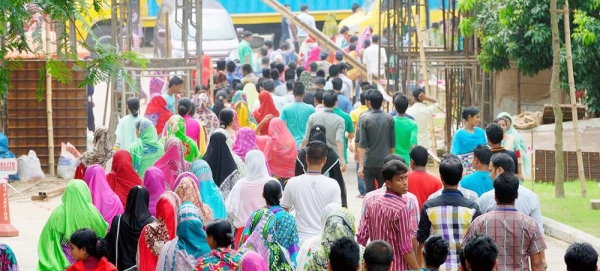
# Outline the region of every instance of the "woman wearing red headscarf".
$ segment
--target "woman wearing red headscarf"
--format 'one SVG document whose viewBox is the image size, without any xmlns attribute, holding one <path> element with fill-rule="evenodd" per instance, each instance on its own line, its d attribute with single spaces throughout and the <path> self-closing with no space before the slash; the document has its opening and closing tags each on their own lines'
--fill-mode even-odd
<svg viewBox="0 0 600 271">
<path fill-rule="evenodd" d="M 258 135 L 264 135 L 268 134 L 269 122 L 272 120 L 266 116 L 271 115 L 274 117 L 279 117 L 279 112 L 276 107 L 270 93 L 267 91 L 262 91 L 259 95 L 259 101 L 260 107 L 252 113 L 254 117 L 259 124 L 256 130 Z"/>
<path fill-rule="evenodd" d="M 260 150 L 264 153 L 273 177 L 279 180 L 284 186 L 288 179 L 295 176 L 295 170 L 296 156 L 298 152 L 296 146 L 294 137 L 292 136 L 284 122 L 280 118 L 276 117 L 271 120 L 268 127 L 268 133 L 257 137 L 256 142 Z"/>
<path fill-rule="evenodd" d="M 143 184 L 141 179 L 133 167 L 132 156 L 127 150 L 118 150 L 113 157 L 112 172 L 108 173 L 106 178 L 108 183 L 111 188 L 119 197 L 123 205 L 124 209 L 126 209 L 127 198 L 129 192 L 133 187 L 138 185 L 142 186 Z"/>
<path fill-rule="evenodd" d="M 144 117 L 152 121 L 160 135 L 160 132 L 162 132 L 166 123 L 173 114 L 168 108 L 166 100 L 159 94 L 153 94 L 151 99 L 147 106 Z"/>
</svg>

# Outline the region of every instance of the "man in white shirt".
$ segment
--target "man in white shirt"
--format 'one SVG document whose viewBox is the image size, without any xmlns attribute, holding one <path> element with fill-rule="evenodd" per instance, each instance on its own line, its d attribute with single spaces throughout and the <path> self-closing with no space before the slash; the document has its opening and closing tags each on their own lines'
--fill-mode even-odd
<svg viewBox="0 0 600 271">
<path fill-rule="evenodd" d="M 385 68 L 384 68 L 387 63 L 387 57 L 386 52 L 384 48 L 380 48 L 379 43 L 379 35 L 372 35 L 372 43 L 363 53 L 363 63 L 367 66 L 368 82 L 377 82 L 380 77 L 381 76 L 385 77 Z"/>
<path fill-rule="evenodd" d="M 301 13 L 297 15 L 297 18 L 301 20 L 305 24 L 315 29 L 316 29 L 316 25 L 314 17 L 308 14 L 308 6 L 305 4 L 301 4 L 300 9 Z M 307 39 L 308 35 L 308 33 L 302 28 L 296 25 L 297 29 L 297 41 L 299 46 Z"/>
<path fill-rule="evenodd" d="M 341 78 L 341 69 L 340 65 L 334 64 L 329 67 L 329 75 L 330 79 L 326 82 L 324 89 L 325 90 L 333 90 L 333 87 L 332 80 L 336 78 Z M 349 95 L 351 89 L 351 85 L 350 87 L 346 84 L 342 84 L 342 89 L 341 91 L 346 97 L 351 98 Z"/>
<path fill-rule="evenodd" d="M 352 80 L 349 79 L 346 75 L 349 68 L 350 68 L 349 65 L 344 62 L 342 62 L 338 64 L 340 67 L 340 71 L 339 78 L 342 79 L 344 87 L 342 89 L 343 94 L 352 100 L 352 93 L 354 88 Z M 347 93 L 343 91 L 345 88 L 349 89 Z"/>
<path fill-rule="evenodd" d="M 336 181 L 321 174 L 322 167 L 326 164 L 328 148 L 326 144 L 318 141 L 308 143 L 306 153 L 307 169 L 307 173 L 293 178 L 289 179 L 285 187 L 284 193 L 281 205 L 287 212 L 293 207 L 296 211 L 296 218 L 300 244 L 314 236 L 319 235 L 322 231 L 322 227 L 320 219 L 326 206 L 331 203 L 337 203 L 341 204 L 341 192 L 340 187 Z"/>
<path fill-rule="evenodd" d="M 431 143 L 429 126 L 432 115 L 437 110 L 438 106 L 438 101 L 432 98 L 426 96 L 423 88 L 419 88 L 412 91 L 415 102 L 412 106 L 407 109 L 406 114 L 412 116 L 417 124 L 418 128 L 418 134 L 417 139 L 418 145 L 422 146 L 427 149 L 431 149 Z M 431 105 L 425 105 L 423 102 L 426 101 L 432 103 Z"/>
</svg>

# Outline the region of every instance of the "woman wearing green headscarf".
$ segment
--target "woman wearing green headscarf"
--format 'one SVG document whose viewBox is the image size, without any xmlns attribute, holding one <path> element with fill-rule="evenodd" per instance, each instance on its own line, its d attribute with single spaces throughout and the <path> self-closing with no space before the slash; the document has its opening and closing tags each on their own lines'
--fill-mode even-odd
<svg viewBox="0 0 600 271">
<path fill-rule="evenodd" d="M 304 270 L 308 270 L 315 271 L 320 270 L 327 271 L 328 269 L 329 256 L 331 249 L 331 244 L 335 241 L 343 237 L 346 237 L 354 239 L 356 235 L 355 219 L 351 212 L 346 208 L 342 208 L 327 217 L 325 227 L 321 236 L 320 246 L 310 255 L 308 261 L 304 267 Z M 363 271 L 364 264 L 363 257 L 364 251 L 364 247 L 359 245 L 360 249 L 360 261 L 359 265 Z"/>
<path fill-rule="evenodd" d="M 514 139 L 512 149 L 508 149 L 511 151 L 519 151 L 521 156 L 522 166 L 522 173 L 525 178 L 531 178 L 531 163 L 530 159 L 528 155 L 528 147 L 521 135 L 517 131 L 514 127 L 514 123 L 511 114 L 505 112 L 501 112 L 496 118 L 503 118 L 507 119 L 510 123 L 508 125 L 509 128 L 505 131 L 505 134 L 512 135 Z"/>
<path fill-rule="evenodd" d="M 108 226 L 101 214 L 92 203 L 92 197 L 87 185 L 84 181 L 75 179 L 69 182 L 62 197 L 62 204 L 57 207 L 52 213 L 46 223 L 39 238 L 38 251 L 39 260 L 37 270 L 40 271 L 52 270 L 53 271 L 64 270 L 74 262 L 70 252 L 70 246 L 69 239 L 72 233 L 81 228 L 91 228 L 98 236 L 102 237 L 106 235 Z"/>
<path fill-rule="evenodd" d="M 330 38 L 332 38 L 337 34 L 338 30 L 338 25 L 336 19 L 336 14 L 333 12 L 328 12 L 327 17 L 323 27 L 323 31 L 322 31 L 324 35 Z"/>
<path fill-rule="evenodd" d="M 198 147 L 195 141 L 191 138 L 186 135 L 186 124 L 185 119 L 178 115 L 174 115 L 168 120 L 166 128 L 167 136 L 166 138 L 175 137 L 181 140 L 185 148 L 184 157 L 186 161 L 191 163 L 198 159 L 202 158 L 199 151 Z"/>
<path fill-rule="evenodd" d="M 157 132 L 153 122 L 143 117 L 135 126 L 139 138 L 132 144 L 129 150 L 132 156 L 134 169 L 143 180 L 146 170 L 150 167 L 154 165 L 154 163 L 164 155 L 164 148 L 163 143 L 159 142 Z"/>
</svg>

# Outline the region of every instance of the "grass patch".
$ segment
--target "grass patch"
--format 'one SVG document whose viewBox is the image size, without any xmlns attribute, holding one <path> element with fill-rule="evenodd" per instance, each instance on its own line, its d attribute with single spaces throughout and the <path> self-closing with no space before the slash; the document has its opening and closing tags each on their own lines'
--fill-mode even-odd
<svg viewBox="0 0 600 271">
<path fill-rule="evenodd" d="M 555 188 L 553 184 L 545 183 L 534 183 L 533 189 L 531 180 L 523 184 L 528 188 L 533 190 L 538 196 L 540 200 L 542 215 L 583 231 L 600 238 L 600 210 L 592 210 L 590 204 L 590 199 L 600 199 L 600 188 L 597 182 L 587 181 L 586 185 L 588 198 L 582 198 L 580 184 L 578 181 L 565 182 L 565 198 L 559 199 L 555 198 Z"/>
</svg>

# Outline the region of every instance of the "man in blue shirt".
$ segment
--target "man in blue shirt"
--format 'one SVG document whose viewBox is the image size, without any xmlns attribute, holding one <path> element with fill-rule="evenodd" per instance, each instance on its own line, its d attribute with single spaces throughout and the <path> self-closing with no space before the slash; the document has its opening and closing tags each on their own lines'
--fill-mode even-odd
<svg viewBox="0 0 600 271">
<path fill-rule="evenodd" d="M 315 111 L 314 107 L 303 102 L 305 91 L 305 87 L 303 83 L 299 82 L 295 82 L 292 87 L 292 91 L 295 101 L 294 103 L 288 104 L 284 106 L 281 113 L 280 118 L 285 122 L 288 129 L 293 136 L 299 149 L 306 131 L 306 127 L 309 118 Z"/>
<path fill-rule="evenodd" d="M 163 98 L 166 100 L 168 109 L 174 114 L 176 114 L 177 113 L 175 109 L 176 95 L 179 94 L 183 85 L 183 81 L 180 77 L 176 76 L 175 76 L 169 80 L 168 88 L 162 93 Z"/>
<path fill-rule="evenodd" d="M 343 111 L 348 114 L 352 111 L 352 104 L 348 97 L 342 94 L 341 90 L 342 90 L 343 83 L 342 79 L 338 78 L 335 78 L 331 80 L 335 93 L 337 96 L 338 104 L 338 108 L 339 108 Z"/>
<path fill-rule="evenodd" d="M 459 183 L 462 187 L 476 192 L 480 198 L 484 193 L 494 189 L 493 185 L 493 181 L 490 176 L 489 171 L 489 165 L 492 155 L 492 151 L 486 146 L 478 145 L 474 151 L 474 157 L 472 162 L 473 166 L 476 171 L 464 177 Z"/>
</svg>

